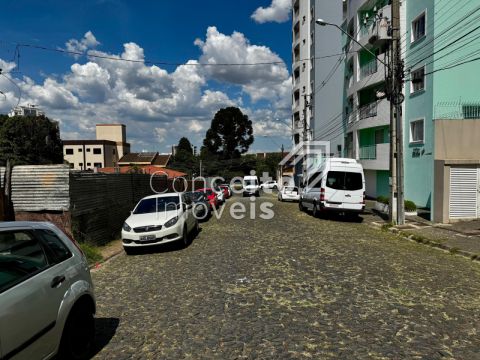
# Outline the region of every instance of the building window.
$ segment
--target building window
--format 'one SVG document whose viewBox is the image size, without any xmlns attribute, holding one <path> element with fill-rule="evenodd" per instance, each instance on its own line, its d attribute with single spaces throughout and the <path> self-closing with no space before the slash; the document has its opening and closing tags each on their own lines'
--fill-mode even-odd
<svg viewBox="0 0 480 360">
<path fill-rule="evenodd" d="M 410 124 L 410 143 L 423 143 L 424 141 L 424 119 L 420 119 L 420 120 L 411 121 Z"/>
<path fill-rule="evenodd" d="M 87 166 L 91 166 L 91 163 L 87 163 Z"/>
<path fill-rule="evenodd" d="M 92 150 L 90 148 L 86 148 L 86 152 L 90 152 Z"/>
<path fill-rule="evenodd" d="M 102 167 L 102 163 L 94 163 L 94 167 L 97 168 L 101 168 Z"/>
<path fill-rule="evenodd" d="M 465 119 L 480 119 L 480 105 L 472 104 L 464 104 L 466 105 L 462 105 L 462 110 L 464 120 Z"/>
<path fill-rule="evenodd" d="M 412 21 L 411 36 L 411 41 L 412 43 L 424 37 L 425 36 L 426 28 L 426 12 L 424 11 Z"/>
<path fill-rule="evenodd" d="M 82 148 L 78 148 L 78 152 L 83 152 L 83 149 Z"/>
<path fill-rule="evenodd" d="M 66 148 L 65 150 L 65 154 L 68 155 L 73 155 L 74 153 L 73 149 L 71 148 Z"/>
<path fill-rule="evenodd" d="M 93 150 L 93 154 L 98 154 L 96 155 L 102 154 L 102 149 L 100 148 L 94 148 Z"/>
<path fill-rule="evenodd" d="M 73 169 L 74 167 L 74 163 L 70 163 L 68 164 L 70 169 Z"/>
<path fill-rule="evenodd" d="M 415 93 L 419 91 L 421 91 L 425 89 L 425 67 L 421 67 L 421 68 L 415 70 L 411 72 L 411 93 Z"/>
<path fill-rule="evenodd" d="M 83 167 L 83 163 L 79 163 L 79 167 L 82 168 Z"/>
</svg>

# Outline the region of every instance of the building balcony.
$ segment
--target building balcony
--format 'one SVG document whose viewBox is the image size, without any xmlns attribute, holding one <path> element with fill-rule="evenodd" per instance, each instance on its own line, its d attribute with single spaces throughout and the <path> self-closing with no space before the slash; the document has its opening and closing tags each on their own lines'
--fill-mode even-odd
<svg viewBox="0 0 480 360">
<path fill-rule="evenodd" d="M 347 89 L 353 87 L 354 83 L 354 77 L 352 73 L 351 75 L 347 76 L 346 81 L 346 83 Z"/>
<path fill-rule="evenodd" d="M 352 130 L 357 128 L 357 130 L 362 129 L 373 127 L 381 126 L 390 124 L 390 107 L 389 103 L 386 99 L 382 99 L 363 106 L 358 109 L 359 110 L 350 115 L 353 117 L 349 120 L 349 126 Z"/>
<path fill-rule="evenodd" d="M 388 34 L 388 23 L 391 12 L 391 5 L 388 5 L 380 9 L 377 13 L 380 19 L 371 21 L 365 25 L 362 24 L 360 27 L 360 31 L 358 36 L 358 40 L 362 46 L 369 48 L 374 47 L 379 47 L 392 39 Z"/>
<path fill-rule="evenodd" d="M 359 151 L 358 158 L 360 162 L 365 170 L 389 170 L 390 152 L 390 143 L 383 143 L 381 144 L 372 145 L 366 146 L 360 146 Z"/>
</svg>

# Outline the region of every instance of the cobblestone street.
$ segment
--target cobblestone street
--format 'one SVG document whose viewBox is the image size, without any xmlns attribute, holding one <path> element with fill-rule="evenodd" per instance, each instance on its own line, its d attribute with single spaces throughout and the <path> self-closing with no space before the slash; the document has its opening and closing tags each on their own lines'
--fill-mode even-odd
<svg viewBox="0 0 480 360">
<path fill-rule="evenodd" d="M 183 358 L 200 359 L 268 358 L 401 359 L 480 359 L 480 265 L 469 260 L 400 239 L 389 233 L 373 229 L 361 223 L 319 219 L 299 211 L 297 203 L 279 203 L 273 195 L 264 195 L 256 201 L 256 220 L 250 220 L 250 198 L 235 197 L 227 201 L 221 220 L 213 218 L 201 225 L 201 232 L 187 249 L 167 246 L 133 256 L 119 255 L 93 273 L 98 308 L 97 317 L 97 348 L 95 358 L 102 359 L 122 358 L 169 359 Z M 243 202 L 247 208 L 247 219 L 233 220 L 228 211 L 233 202 Z M 272 220 L 261 219 L 259 206 L 262 201 L 272 201 L 275 215 Z"/>
</svg>

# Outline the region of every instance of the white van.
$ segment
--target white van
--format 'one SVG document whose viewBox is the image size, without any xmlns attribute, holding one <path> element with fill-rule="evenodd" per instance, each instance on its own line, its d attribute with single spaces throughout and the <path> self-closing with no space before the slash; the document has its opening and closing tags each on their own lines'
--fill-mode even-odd
<svg viewBox="0 0 480 360">
<path fill-rule="evenodd" d="M 253 195 L 255 196 L 259 196 L 259 190 L 260 188 L 258 178 L 257 176 L 244 176 L 243 181 L 243 196 L 249 196 Z"/>
<path fill-rule="evenodd" d="M 325 211 L 333 211 L 348 214 L 362 213 L 365 208 L 365 183 L 362 165 L 353 159 L 341 158 L 329 158 L 317 169 L 313 171 L 309 171 L 309 175 L 304 185 L 305 186 L 299 201 L 299 207 L 301 211 L 306 210 L 312 211 L 313 215 L 316 216 Z"/>
</svg>

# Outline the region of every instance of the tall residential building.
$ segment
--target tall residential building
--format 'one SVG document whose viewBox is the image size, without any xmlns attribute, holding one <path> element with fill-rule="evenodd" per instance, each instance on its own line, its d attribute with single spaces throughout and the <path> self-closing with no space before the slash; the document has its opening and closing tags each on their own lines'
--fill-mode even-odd
<svg viewBox="0 0 480 360">
<path fill-rule="evenodd" d="M 113 167 L 118 166 L 119 159 L 130 152 L 130 144 L 126 142 L 126 127 L 122 124 L 96 124 L 96 140 L 64 140 L 63 144 L 64 160 L 70 163 L 71 168 L 77 170 L 92 170 L 96 168 Z"/>
<path fill-rule="evenodd" d="M 402 31 L 405 50 L 405 67 L 407 71 L 405 88 L 404 137 L 405 198 L 414 201 L 418 206 L 430 208 L 432 220 L 439 222 L 480 218 L 480 95 L 478 89 L 480 82 L 480 71 L 478 57 L 480 42 L 476 28 L 480 19 L 478 12 L 478 1 L 454 2 L 447 2 L 440 0 L 408 1 L 406 7 L 406 31 Z"/>
<path fill-rule="evenodd" d="M 342 0 L 329 1 L 317 0 L 293 0 L 292 5 L 292 124 L 293 146 L 297 145 L 304 140 L 313 140 L 332 141 L 331 150 L 331 155 L 338 156 L 342 154 L 343 140 L 343 132 L 337 130 L 342 123 L 343 91 L 342 83 L 343 74 L 342 33 L 337 29 L 320 27 L 314 23 L 317 18 L 322 18 L 341 26 L 344 16 Z M 302 172 L 302 163 L 296 165 L 296 181 L 299 182 L 299 176 Z"/>
<path fill-rule="evenodd" d="M 347 16 L 344 23 L 346 31 L 362 45 L 361 46 L 347 38 L 345 48 L 347 54 L 345 62 L 345 89 L 344 118 L 346 122 L 345 145 L 345 156 L 356 159 L 361 163 L 364 169 L 367 196 L 376 197 L 381 195 L 388 196 L 390 187 L 389 183 L 390 133 L 390 102 L 386 99 L 378 100 L 377 93 L 385 92 L 386 84 L 386 77 L 388 69 L 382 62 L 388 63 L 387 54 L 389 50 L 390 38 L 387 30 L 390 22 L 391 14 L 391 0 L 349 0 L 347 4 Z"/>
</svg>

